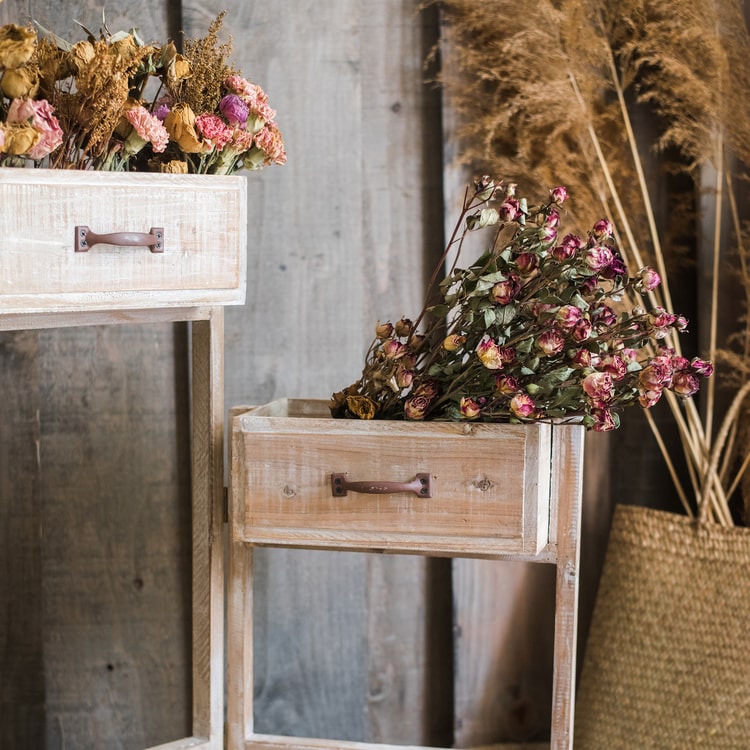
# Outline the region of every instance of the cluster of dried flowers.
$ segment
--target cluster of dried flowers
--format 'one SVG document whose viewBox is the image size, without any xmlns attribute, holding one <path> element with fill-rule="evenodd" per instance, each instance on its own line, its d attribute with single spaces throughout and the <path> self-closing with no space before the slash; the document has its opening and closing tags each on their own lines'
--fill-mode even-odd
<svg viewBox="0 0 750 750">
<path fill-rule="evenodd" d="M 135 32 L 110 34 L 105 27 L 97 38 L 89 32 L 86 40 L 71 44 L 48 32 L 39 38 L 33 28 L 9 24 L 0 28 L 0 166 L 22 166 L 30 162 L 53 168 L 217 174 L 231 174 L 241 169 L 257 169 L 270 164 L 284 164 L 286 159 L 283 139 L 264 91 L 226 63 L 232 45 L 217 43 L 223 17 L 222 13 L 209 27 L 207 37 L 187 41 L 182 55 L 171 42 L 160 46 L 142 43 Z"/>
<path fill-rule="evenodd" d="M 561 208 L 568 196 L 565 187 L 554 187 L 547 202 L 533 207 L 516 194 L 515 186 L 483 178 L 466 197 L 456 230 L 433 277 L 433 284 L 452 247 L 459 246 L 453 267 L 440 284 L 441 303 L 427 306 L 417 320 L 378 324 L 360 380 L 332 397 L 332 416 L 362 418 L 470 420 L 522 422 L 576 417 L 598 432 L 619 427 L 619 410 L 637 403 L 647 409 L 659 401 L 665 389 L 685 398 L 697 393 L 701 378 L 713 374 L 712 363 L 696 358 L 688 360 L 663 344 L 669 332 L 686 330 L 687 320 L 660 307 L 644 310 L 644 300 L 660 283 L 658 272 L 647 266 L 630 278 L 615 244 L 609 220 L 597 221 L 585 239 L 572 234 L 560 236 Z M 490 247 L 469 268 L 455 265 L 466 233 L 486 228 L 495 233 Z"/>
</svg>

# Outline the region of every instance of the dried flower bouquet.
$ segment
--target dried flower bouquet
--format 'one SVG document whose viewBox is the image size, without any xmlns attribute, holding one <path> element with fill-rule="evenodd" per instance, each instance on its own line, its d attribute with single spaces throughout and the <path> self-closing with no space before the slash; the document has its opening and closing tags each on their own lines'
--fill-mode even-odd
<svg viewBox="0 0 750 750">
<path fill-rule="evenodd" d="M 516 186 L 483 178 L 467 193 L 457 226 L 433 276 L 434 284 L 448 256 L 455 251 L 453 267 L 440 283 L 440 303 L 426 306 L 415 322 L 407 319 L 379 324 L 360 379 L 331 398 L 333 416 L 416 420 L 435 419 L 524 422 L 579 417 L 587 428 L 605 432 L 619 426 L 619 411 L 631 405 L 653 406 L 666 391 L 684 399 L 697 393 L 701 377 L 711 376 L 712 364 L 695 357 L 691 362 L 663 343 L 670 331 L 685 331 L 687 320 L 660 307 L 643 308 L 644 300 L 661 283 L 657 271 L 646 266 L 631 278 L 617 249 L 610 221 L 598 220 L 586 237 L 559 234 L 567 191 L 562 185 L 551 190 L 547 201 L 533 206 L 516 194 Z M 488 249 L 466 269 L 457 266 L 466 234 L 480 229 L 493 232 Z"/>
<path fill-rule="evenodd" d="M 212 22 L 205 38 L 186 41 L 181 55 L 172 41 L 162 45 L 145 44 L 135 32 L 110 34 L 105 24 L 98 37 L 87 31 L 87 39 L 71 44 L 48 31 L 39 38 L 33 28 L 9 24 L 0 28 L 0 166 L 23 166 L 27 164 L 55 168 L 211 174 L 231 174 L 241 169 L 256 169 L 286 162 L 284 143 L 265 93 L 226 62 L 232 45 L 217 42 L 224 13 Z"/>
<path fill-rule="evenodd" d="M 462 159 L 473 170 L 488 170 L 537 188 L 561 179 L 576 198 L 576 223 L 587 223 L 586 211 L 611 216 L 623 257 L 634 267 L 654 264 L 664 283 L 650 294 L 652 304 L 669 308 L 679 280 L 670 278 L 685 259 L 685 247 L 704 243 L 708 260 L 707 315 L 694 323 L 705 331 L 706 358 L 715 361 L 726 401 L 716 398 L 717 378 L 711 378 L 702 401 L 677 399 L 668 391 L 665 400 L 677 427 L 687 468 L 687 486 L 655 420 L 645 412 L 682 504 L 690 516 L 703 506 L 712 520 L 731 526 L 730 497 L 744 484 L 746 518 L 750 518 L 750 422 L 746 419 L 750 405 L 750 334 L 747 223 L 743 221 L 742 185 L 732 175 L 747 173 L 750 159 L 750 42 L 745 0 L 715 0 L 701 4 L 690 0 L 624 0 L 616 4 L 595 0 L 538 0 L 518 3 L 507 0 L 439 0 L 447 28 L 445 83 L 449 106 L 458 113 L 457 138 Z M 657 170 L 674 174 L 683 191 L 666 208 L 663 195 L 654 196 L 651 176 Z M 718 322 L 739 292 L 746 311 L 728 313 L 740 323 L 721 343 Z M 673 336 L 669 342 L 679 354 L 680 342 Z M 645 115 L 646 127 L 632 124 Z"/>
</svg>

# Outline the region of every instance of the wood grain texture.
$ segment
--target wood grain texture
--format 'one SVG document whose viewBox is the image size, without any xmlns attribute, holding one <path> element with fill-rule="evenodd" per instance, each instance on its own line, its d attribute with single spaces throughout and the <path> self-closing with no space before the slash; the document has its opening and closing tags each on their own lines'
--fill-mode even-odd
<svg viewBox="0 0 750 750">
<path fill-rule="evenodd" d="M 430 257 L 442 247 L 439 96 L 422 82 L 422 62 L 436 32 L 435 20 L 417 12 L 417 0 L 368 3 L 362 0 L 274 3 L 247 0 L 230 4 L 224 27 L 234 40 L 233 62 L 267 91 L 287 144 L 288 165 L 248 177 L 248 195 L 250 238 L 247 305 L 226 312 L 226 404 L 265 403 L 279 396 L 324 397 L 357 378 L 376 320 L 417 314 Z M 426 706 L 415 696 L 424 694 L 424 677 L 418 675 L 428 627 L 450 632 L 450 620 L 432 625 L 425 621 L 423 570 L 432 563 L 418 558 L 386 560 L 359 555 L 256 550 L 256 720 L 268 731 L 312 734 L 319 732 L 359 738 L 394 735 L 421 743 L 432 721 L 441 721 L 435 703 Z M 397 664 L 388 650 L 369 652 L 367 640 L 380 613 L 370 608 L 365 594 L 370 567 L 398 565 L 398 572 L 382 573 L 389 586 L 402 587 L 392 595 L 415 604 L 395 633 L 391 625 L 387 637 L 404 639 Z M 185 2 L 184 26 L 189 35 L 197 35 L 226 2 Z M 368 696 L 368 677 L 396 669 L 408 681 L 383 681 L 383 691 Z"/>
<path fill-rule="evenodd" d="M 39 444 L 39 395 L 36 362 L 38 335 L 33 332 L 0 333 L 0 392 L 3 396 L 0 420 L 0 745 L 1 749 L 43 747 L 45 718 L 44 654 L 42 624 L 42 540 L 39 532 L 42 498 L 40 489 Z"/>
<path fill-rule="evenodd" d="M 215 308 L 208 320 L 192 322 L 192 617 L 192 689 L 193 735 L 210 738 L 210 750 L 219 750 L 223 747 L 224 729 L 224 662 L 223 639 L 224 617 L 224 453 L 223 449 L 224 429 L 224 308 Z"/>
<path fill-rule="evenodd" d="M 163 332 L 157 328 L 145 332 L 139 327 L 103 328 L 40 332 L 41 467 L 44 510 L 42 521 L 44 547 L 43 570 L 45 668 L 47 700 L 47 748 L 65 747 L 74 738 L 77 747 L 141 748 L 190 734 L 190 639 L 184 625 L 190 620 L 186 570 L 190 570 L 189 487 L 187 473 L 175 470 L 188 459 L 187 432 L 178 443 L 174 437 L 179 390 L 160 366 Z"/>
<path fill-rule="evenodd" d="M 0 219 L 5 231 L 0 263 L 0 313 L 85 311 L 235 303 L 244 303 L 246 256 L 246 178 L 193 175 L 162 175 L 0 168 Z M 164 245 L 158 253 L 145 246 L 130 247 L 104 243 L 91 245 L 85 252 L 76 252 L 76 237 L 83 226 L 100 235 L 118 234 L 141 235 L 149 243 L 156 227 Z M 227 222 L 228 213 L 237 219 Z"/>
<path fill-rule="evenodd" d="M 550 488 L 550 454 L 554 430 L 551 425 L 508 425 L 339 420 L 308 417 L 261 416 L 250 410 L 236 419 L 242 435 L 242 474 L 232 480 L 244 482 L 244 506 L 234 508 L 233 534 L 251 543 L 323 546 L 351 549 L 384 549 L 422 554 L 540 552 L 549 542 Z M 332 475 L 342 471 L 349 482 L 371 484 L 412 482 L 421 474 L 430 480 L 427 497 L 408 491 L 369 494 L 353 490 L 340 497 L 332 492 Z"/>
</svg>

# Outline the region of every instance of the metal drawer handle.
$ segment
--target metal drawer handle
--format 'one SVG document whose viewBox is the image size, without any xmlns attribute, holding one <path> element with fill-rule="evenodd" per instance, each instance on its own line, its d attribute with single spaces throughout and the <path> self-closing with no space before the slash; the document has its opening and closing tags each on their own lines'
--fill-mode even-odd
<svg viewBox="0 0 750 750">
<path fill-rule="evenodd" d="M 96 244 L 107 244 L 119 246 L 149 246 L 151 253 L 164 253 L 164 228 L 150 228 L 149 233 L 129 232 L 118 232 L 106 234 L 98 234 L 91 231 L 88 226 L 75 226 L 75 252 L 86 252 Z"/>
<path fill-rule="evenodd" d="M 372 494 L 386 494 L 402 492 L 413 492 L 421 497 L 432 497 L 432 476 L 428 473 L 418 473 L 412 482 L 372 481 L 347 481 L 345 473 L 331 473 L 332 496 L 337 497 L 346 497 L 348 491 Z"/>
</svg>

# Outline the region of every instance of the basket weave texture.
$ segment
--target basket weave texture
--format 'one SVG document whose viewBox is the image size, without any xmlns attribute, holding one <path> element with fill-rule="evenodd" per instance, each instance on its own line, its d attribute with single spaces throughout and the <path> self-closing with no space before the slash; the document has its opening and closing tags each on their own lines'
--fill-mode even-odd
<svg viewBox="0 0 750 750">
<path fill-rule="evenodd" d="M 713 524 L 700 524 L 684 516 L 650 509 L 621 505 L 616 508 L 583 664 L 575 714 L 575 750 L 608 750 L 648 748 L 683 750 L 687 748 L 750 749 L 750 528 L 726 528 Z"/>
</svg>

